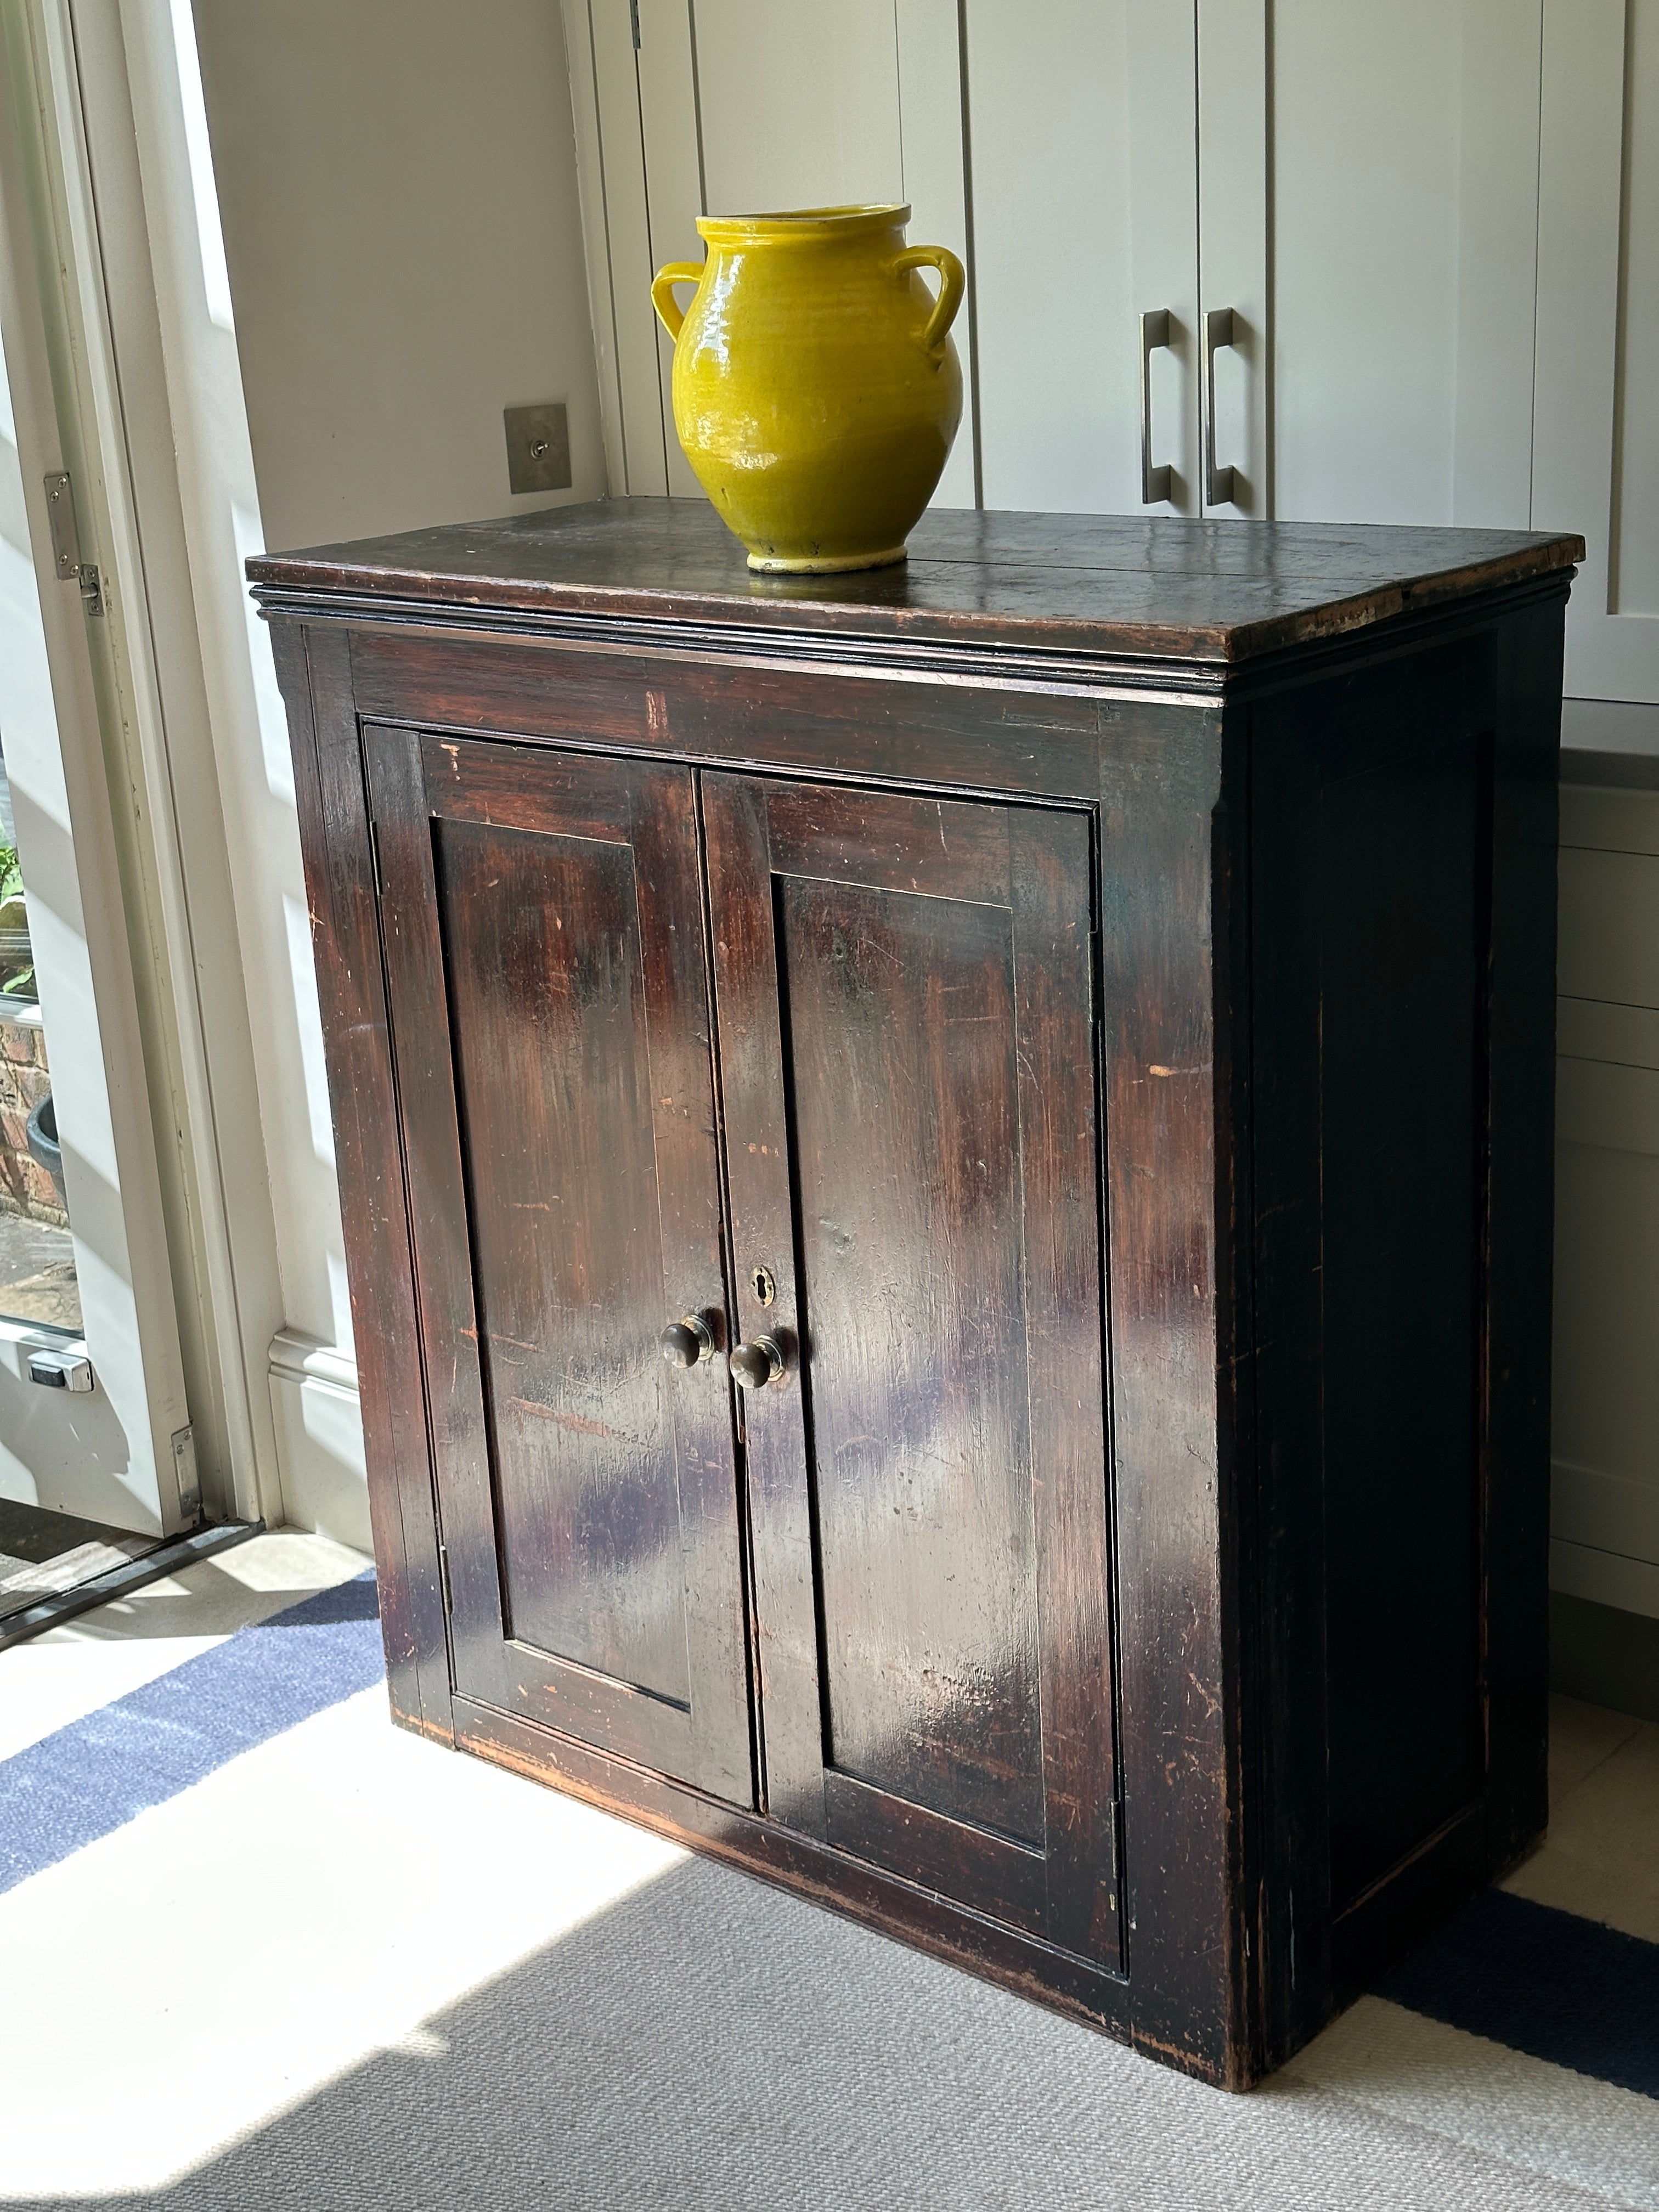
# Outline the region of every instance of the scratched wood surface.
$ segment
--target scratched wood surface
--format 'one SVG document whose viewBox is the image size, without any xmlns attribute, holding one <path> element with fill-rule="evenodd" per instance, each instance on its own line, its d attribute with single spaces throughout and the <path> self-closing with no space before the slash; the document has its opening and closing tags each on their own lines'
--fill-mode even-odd
<svg viewBox="0 0 1659 2212">
<path fill-rule="evenodd" d="M 691 783 L 684 771 L 599 760 L 534 757 L 374 727 L 367 749 L 383 874 L 392 1005 L 410 1182 L 440 1504 L 451 1566 L 457 1687 L 740 1801 L 752 1795 L 732 1413 L 722 1364 L 671 1371 L 658 1351 L 665 1321 L 724 1305 L 704 963 Z"/>
<path fill-rule="evenodd" d="M 836 578 L 757 578 L 747 570 L 742 548 L 704 500 L 623 500 L 257 558 L 248 564 L 254 582 L 270 595 L 331 593 L 535 617 L 583 614 L 947 642 L 986 638 L 1005 645 L 1232 664 L 1571 568 L 1583 554 L 1580 538 L 1509 532 L 937 510 L 922 519 L 902 565 Z"/>
<path fill-rule="evenodd" d="M 781 590 L 754 586 L 696 508 L 622 503 L 258 563 L 290 710 L 335 1115 L 394 1711 L 403 1719 L 854 1913 L 1217 2082 L 1247 2085 L 1540 1832 L 1545 1814 L 1553 819 L 1563 609 L 1574 540 L 1029 517 L 934 518 L 908 572 Z M 657 1333 L 686 1311 L 706 1318 L 717 1355 L 687 1371 L 657 1358 Z M 737 1392 L 726 1354 L 770 1334 L 787 1358 L 781 1382 Z"/>
<path fill-rule="evenodd" d="M 797 1374 L 749 1397 L 746 1413 L 768 1780 L 781 1818 L 804 1805 L 811 1832 L 1093 1958 L 1117 1960 L 1110 1661 L 1089 824 L 1083 815 L 708 776 L 704 787 L 739 1333 L 782 1330 L 797 1347 Z M 782 1652 L 789 1707 L 773 1736 L 772 1653 Z M 782 1285 L 769 1305 L 755 1297 L 756 1267 Z"/>
</svg>

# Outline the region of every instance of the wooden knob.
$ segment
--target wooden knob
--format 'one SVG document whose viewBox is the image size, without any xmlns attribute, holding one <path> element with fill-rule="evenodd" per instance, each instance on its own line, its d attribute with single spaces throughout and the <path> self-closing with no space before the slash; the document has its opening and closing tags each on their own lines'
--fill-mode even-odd
<svg viewBox="0 0 1659 2212">
<path fill-rule="evenodd" d="M 761 1389 L 782 1375 L 785 1363 L 783 1351 L 774 1337 L 763 1336 L 750 1343 L 739 1344 L 731 1353 L 729 1362 L 731 1370 L 745 1389 Z"/>
<path fill-rule="evenodd" d="M 712 1333 L 701 1316 L 689 1315 L 667 1325 L 660 1334 L 659 1344 L 663 1358 L 669 1364 L 684 1370 L 695 1368 L 701 1361 L 708 1358 L 714 1348 Z"/>
</svg>

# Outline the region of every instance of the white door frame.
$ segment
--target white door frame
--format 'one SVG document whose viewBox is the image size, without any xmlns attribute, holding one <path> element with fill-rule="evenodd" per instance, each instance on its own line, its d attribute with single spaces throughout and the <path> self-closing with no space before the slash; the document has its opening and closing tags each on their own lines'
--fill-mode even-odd
<svg viewBox="0 0 1659 2212">
<path fill-rule="evenodd" d="M 120 1404 L 137 1480 L 141 1459 L 159 1528 L 169 1533 L 193 1517 L 192 1451 L 210 1510 L 282 1517 L 265 1354 L 282 1314 L 269 1194 L 181 485 L 185 440 L 173 412 L 161 327 L 168 312 L 154 233 L 176 271 L 181 221 L 197 252 L 190 191 L 145 194 L 164 158 L 188 174 L 167 0 L 0 0 L 0 98 L 4 98 L 0 197 L 14 398 L 53 671 L 72 842 L 59 840 L 60 857 L 78 890 L 96 1065 L 64 1083 L 61 1125 L 73 1224 L 88 1243 L 82 1279 L 94 1365 Z M 44 469 L 66 467 L 74 481 L 83 558 L 99 565 L 106 613 L 91 619 L 43 560 Z M 36 896 L 58 897 L 50 856 L 24 850 L 25 870 Z M 42 988 L 54 1058 L 65 1049 L 47 981 Z M 220 599 L 240 599 L 234 556 L 215 584 Z M 156 121 L 156 88 L 171 68 L 174 111 Z M 149 125 L 150 174 L 142 170 L 140 115 Z M 198 443 L 215 426 L 185 424 Z"/>
</svg>

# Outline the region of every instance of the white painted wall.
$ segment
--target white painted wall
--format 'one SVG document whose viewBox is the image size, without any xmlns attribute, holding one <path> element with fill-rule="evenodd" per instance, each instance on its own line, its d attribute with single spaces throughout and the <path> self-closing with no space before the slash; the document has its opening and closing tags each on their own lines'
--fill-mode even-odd
<svg viewBox="0 0 1659 2212">
<path fill-rule="evenodd" d="M 568 404 L 575 498 L 602 495 L 605 477 L 578 198 L 569 86 L 557 0 L 491 0 L 482 8 L 442 0 L 196 1 L 197 30 L 259 495 L 268 544 L 283 547 L 532 508 L 557 500 L 508 495 L 502 407 L 560 398 Z"/>
<path fill-rule="evenodd" d="M 195 1 L 200 93 L 180 69 L 180 128 L 190 147 L 202 253 L 176 344 L 194 361 L 198 418 L 222 430 L 182 465 L 197 483 L 204 582 L 198 613 L 222 679 L 214 710 L 276 1233 L 280 1316 L 266 1357 L 283 1513 L 289 1521 L 365 1546 L 368 1534 L 335 1168 L 286 729 L 264 634 L 237 580 L 247 553 L 594 498 L 606 489 L 578 199 L 570 95 L 557 0 L 495 0 L 478 9 L 441 0 Z M 568 494 L 514 500 L 507 489 L 503 406 L 562 398 L 568 407 L 574 483 Z M 171 11 L 187 27 L 190 0 L 132 0 Z M 225 368 L 239 360 L 240 392 L 226 389 Z"/>
</svg>

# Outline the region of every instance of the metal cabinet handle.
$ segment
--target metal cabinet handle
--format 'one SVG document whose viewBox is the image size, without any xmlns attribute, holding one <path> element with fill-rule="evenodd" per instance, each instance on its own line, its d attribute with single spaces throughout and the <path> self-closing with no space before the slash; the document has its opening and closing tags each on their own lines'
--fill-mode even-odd
<svg viewBox="0 0 1659 2212">
<path fill-rule="evenodd" d="M 760 1389 L 781 1377 L 786 1364 L 783 1348 L 775 1338 L 766 1334 L 751 1342 L 740 1343 L 729 1355 L 730 1370 L 746 1391 Z"/>
<path fill-rule="evenodd" d="M 1156 349 L 1170 346 L 1169 310 L 1145 312 L 1140 316 L 1140 422 L 1142 500 L 1145 505 L 1169 501 L 1171 496 L 1171 466 L 1166 464 L 1154 467 L 1152 458 L 1152 417 L 1151 355 Z"/>
<path fill-rule="evenodd" d="M 1218 467 L 1215 456 L 1216 415 L 1215 392 L 1215 354 L 1219 348 L 1235 345 L 1235 311 L 1228 307 L 1206 313 L 1203 325 L 1206 503 L 1206 508 L 1236 501 L 1236 468 L 1231 465 Z"/>
</svg>

